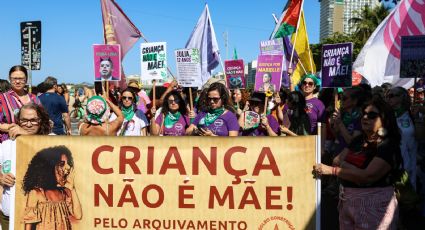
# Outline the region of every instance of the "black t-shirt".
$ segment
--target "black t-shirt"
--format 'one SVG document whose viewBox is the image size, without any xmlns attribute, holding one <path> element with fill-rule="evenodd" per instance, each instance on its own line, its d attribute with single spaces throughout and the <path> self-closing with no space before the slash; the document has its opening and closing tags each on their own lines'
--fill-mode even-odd
<svg viewBox="0 0 425 230">
<path fill-rule="evenodd" d="M 391 170 L 381 178 L 374 182 L 370 184 L 363 184 L 359 185 L 350 181 L 344 180 L 341 179 L 341 184 L 345 187 L 360 188 L 383 187 L 391 186 L 393 184 L 392 179 L 395 172 L 399 169 L 401 162 L 401 155 L 400 148 L 397 142 L 386 139 L 382 142 L 378 144 L 374 143 L 367 143 L 366 148 L 364 145 L 365 141 L 362 135 L 354 140 L 352 142 L 348 147 L 349 151 L 344 161 L 353 165 L 361 169 L 366 169 L 375 156 L 385 161 L 391 166 Z"/>
</svg>

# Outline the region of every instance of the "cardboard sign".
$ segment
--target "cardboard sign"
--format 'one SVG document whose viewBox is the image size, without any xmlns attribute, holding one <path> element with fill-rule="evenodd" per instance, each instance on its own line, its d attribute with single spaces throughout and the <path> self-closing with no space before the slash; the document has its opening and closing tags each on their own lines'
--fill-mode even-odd
<svg viewBox="0 0 425 230">
<path fill-rule="evenodd" d="M 400 78 L 425 78 L 425 35 L 421 35 L 419 36 L 402 36 L 401 41 L 400 66 Z"/>
<path fill-rule="evenodd" d="M 93 45 L 94 57 L 94 72 L 95 77 L 94 81 L 104 81 L 102 80 L 111 81 L 121 81 L 121 52 L 120 45 L 116 44 L 114 45 Z"/>
<path fill-rule="evenodd" d="M 280 90 L 282 74 L 282 67 L 283 55 L 259 55 L 258 58 L 257 70 L 255 80 L 255 86 L 254 90 L 258 92 L 267 92 L 265 91 L 277 92 Z"/>
<path fill-rule="evenodd" d="M 196 87 L 200 88 L 202 86 L 201 71 L 200 54 L 198 49 L 195 48 L 191 49 L 180 49 L 175 51 L 176 62 L 177 72 L 177 80 L 179 84 L 183 87 Z"/>
<path fill-rule="evenodd" d="M 21 64 L 29 69 L 34 70 L 40 70 L 41 66 L 41 21 L 30 21 L 26 22 L 20 22 L 21 38 Z M 31 68 L 29 68 L 30 62 L 31 64 Z"/>
<path fill-rule="evenodd" d="M 315 211 L 315 185 L 311 173 L 312 166 L 315 162 L 316 137 L 311 135 L 292 138 L 250 137 L 238 138 L 220 138 L 218 142 L 216 137 L 148 137 L 135 138 L 119 137 L 77 137 L 21 136 L 16 141 L 16 188 L 15 211 L 10 220 L 15 225 L 13 229 L 24 229 L 24 225 L 49 228 L 54 220 L 57 225 L 68 226 L 74 229 L 261 229 L 314 229 Z M 59 195 L 54 205 L 71 210 L 70 215 L 54 215 L 55 209 L 44 209 L 48 204 L 42 201 L 48 194 L 67 194 L 66 199 Z M 55 188 L 56 182 L 61 186 Z M 51 217 L 49 223 L 47 217 Z"/>
<path fill-rule="evenodd" d="M 323 45 L 322 52 L 322 68 L 321 72 L 322 82 L 322 87 L 326 88 L 351 87 L 352 85 L 352 57 L 353 43 L 341 43 L 339 44 Z"/>
<path fill-rule="evenodd" d="M 166 42 L 156 42 L 154 43 L 141 43 L 141 79 L 144 81 L 148 81 L 157 80 L 158 85 L 162 85 L 165 81 L 166 83 L 168 78 L 167 73 L 167 61 Z"/>
<path fill-rule="evenodd" d="M 243 60 L 226 60 L 224 64 L 225 71 L 227 83 L 228 88 L 230 89 L 245 88 L 245 81 L 244 64 Z"/>
</svg>

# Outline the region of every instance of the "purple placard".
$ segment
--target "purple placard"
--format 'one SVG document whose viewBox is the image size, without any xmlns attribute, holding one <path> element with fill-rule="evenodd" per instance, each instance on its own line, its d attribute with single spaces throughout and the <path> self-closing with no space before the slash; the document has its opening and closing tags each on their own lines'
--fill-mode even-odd
<svg viewBox="0 0 425 230">
<path fill-rule="evenodd" d="M 227 83 L 228 88 L 230 89 L 245 88 L 246 85 L 245 82 L 244 67 L 244 63 L 241 59 L 239 60 L 226 60 L 224 64 Z"/>
<path fill-rule="evenodd" d="M 322 68 L 321 72 L 322 82 L 322 87 L 327 88 L 348 87 L 352 87 L 352 43 L 341 43 L 337 44 L 323 45 L 322 52 Z"/>
<path fill-rule="evenodd" d="M 121 81 L 121 54 L 120 45 L 93 45 L 94 55 L 94 63 L 95 81 L 100 81 L 104 80 L 111 81 Z"/>
<path fill-rule="evenodd" d="M 283 55 L 259 55 L 258 58 L 257 70 L 255 80 L 255 91 L 260 92 L 264 92 L 268 91 L 277 92 L 279 91 L 281 85 L 282 71 L 282 67 Z"/>
</svg>

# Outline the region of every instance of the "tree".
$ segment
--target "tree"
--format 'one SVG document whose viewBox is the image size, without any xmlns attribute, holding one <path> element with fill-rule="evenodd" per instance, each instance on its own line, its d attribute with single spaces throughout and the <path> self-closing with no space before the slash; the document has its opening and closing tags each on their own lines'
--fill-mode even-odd
<svg viewBox="0 0 425 230">
<path fill-rule="evenodd" d="M 386 17 L 389 13 L 388 9 L 382 4 L 371 9 L 368 5 L 363 7 L 360 11 L 355 12 L 356 16 L 350 19 L 349 22 L 355 29 L 352 35 L 357 38 L 364 43 L 365 43 L 374 31 L 378 26 Z"/>
</svg>

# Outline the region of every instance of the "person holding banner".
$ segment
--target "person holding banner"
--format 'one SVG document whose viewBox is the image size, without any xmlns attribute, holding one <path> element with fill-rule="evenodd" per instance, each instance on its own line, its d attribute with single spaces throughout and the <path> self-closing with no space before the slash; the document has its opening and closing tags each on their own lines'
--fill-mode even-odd
<svg viewBox="0 0 425 230">
<path fill-rule="evenodd" d="M 121 96 L 119 104 L 122 112 L 124 116 L 124 121 L 117 133 L 117 136 L 147 136 L 147 127 L 149 123 L 145 115 L 141 110 L 137 109 L 136 93 L 128 88 L 121 92 Z M 118 118 L 115 113 L 111 115 L 110 121 L 111 122 Z"/>
<path fill-rule="evenodd" d="M 338 177 L 341 182 L 339 206 L 339 211 L 340 229 L 396 229 L 398 218 L 398 205 L 393 184 L 400 167 L 402 160 L 400 149 L 400 143 L 401 137 L 394 114 L 391 107 L 381 98 L 377 97 L 371 100 L 363 109 L 361 121 L 362 129 L 362 135 L 358 137 L 334 159 L 334 165 L 330 166 L 323 164 L 317 164 L 313 166 L 313 172 L 315 176 L 330 175 Z"/>
<path fill-rule="evenodd" d="M 325 108 L 324 104 L 314 95 L 320 90 L 319 79 L 313 74 L 306 74 L 301 80 L 298 86 L 301 90 L 304 95 L 306 102 L 306 111 L 310 119 L 311 129 L 310 134 L 317 134 L 317 122 L 324 122 Z"/>
<path fill-rule="evenodd" d="M 180 93 L 174 90 L 166 94 L 162 106 L 161 113 L 157 116 L 152 116 L 151 127 L 151 135 L 156 136 L 184 136 L 186 131 L 190 124 L 189 118 L 187 114 L 187 107 L 185 102 Z M 154 115 L 157 112 L 155 108 L 152 108 L 151 111 Z"/>
<path fill-rule="evenodd" d="M 9 79 L 11 83 L 11 89 L 5 93 L 0 94 L 0 128 L 1 142 L 9 139 L 8 131 L 17 121 L 15 116 L 19 110 L 22 106 L 31 102 L 38 104 L 40 104 L 39 98 L 33 94 L 29 93 L 25 91 L 25 86 L 27 82 L 28 78 L 27 74 L 27 70 L 24 66 L 19 65 L 11 67 L 9 71 Z"/>
<path fill-rule="evenodd" d="M 28 166 L 27 170 L 24 177 L 22 188 L 27 198 L 25 211 L 22 218 L 25 225 L 25 229 L 72 229 L 71 218 L 79 221 L 82 217 L 82 208 L 78 196 L 74 181 L 74 164 L 72 154 L 68 148 L 64 146 L 57 146 L 44 149 L 35 154 Z"/>
<path fill-rule="evenodd" d="M 119 108 L 107 99 L 106 100 L 100 96 L 94 96 L 89 98 L 87 102 L 86 113 L 84 122 L 79 124 L 79 134 L 83 136 L 115 136 L 120 128 L 124 120 L 123 114 Z M 111 108 L 112 112 L 116 114 L 117 118 L 111 122 L 108 121 L 110 112 L 108 108 Z"/>
<path fill-rule="evenodd" d="M 238 136 L 239 129 L 239 125 L 236 116 L 233 112 L 233 108 L 228 91 L 224 84 L 217 82 L 210 85 L 206 92 L 200 100 L 200 102 L 205 102 L 209 105 L 205 106 L 201 106 L 201 108 L 207 108 L 207 111 L 203 111 L 199 113 L 195 118 L 193 122 L 186 131 L 186 134 L 190 135 L 209 136 Z"/>
<path fill-rule="evenodd" d="M 249 110 L 261 115 L 260 116 L 260 124 L 255 127 L 251 127 L 248 129 L 243 129 L 240 133 L 241 136 L 278 136 L 279 132 L 279 125 L 277 120 L 270 114 L 266 116 L 263 112 L 264 112 L 265 97 L 264 93 L 254 92 L 251 96 L 249 100 Z M 239 117 L 239 123 L 240 127 L 248 127 L 245 124 L 246 112 Z"/>
</svg>

